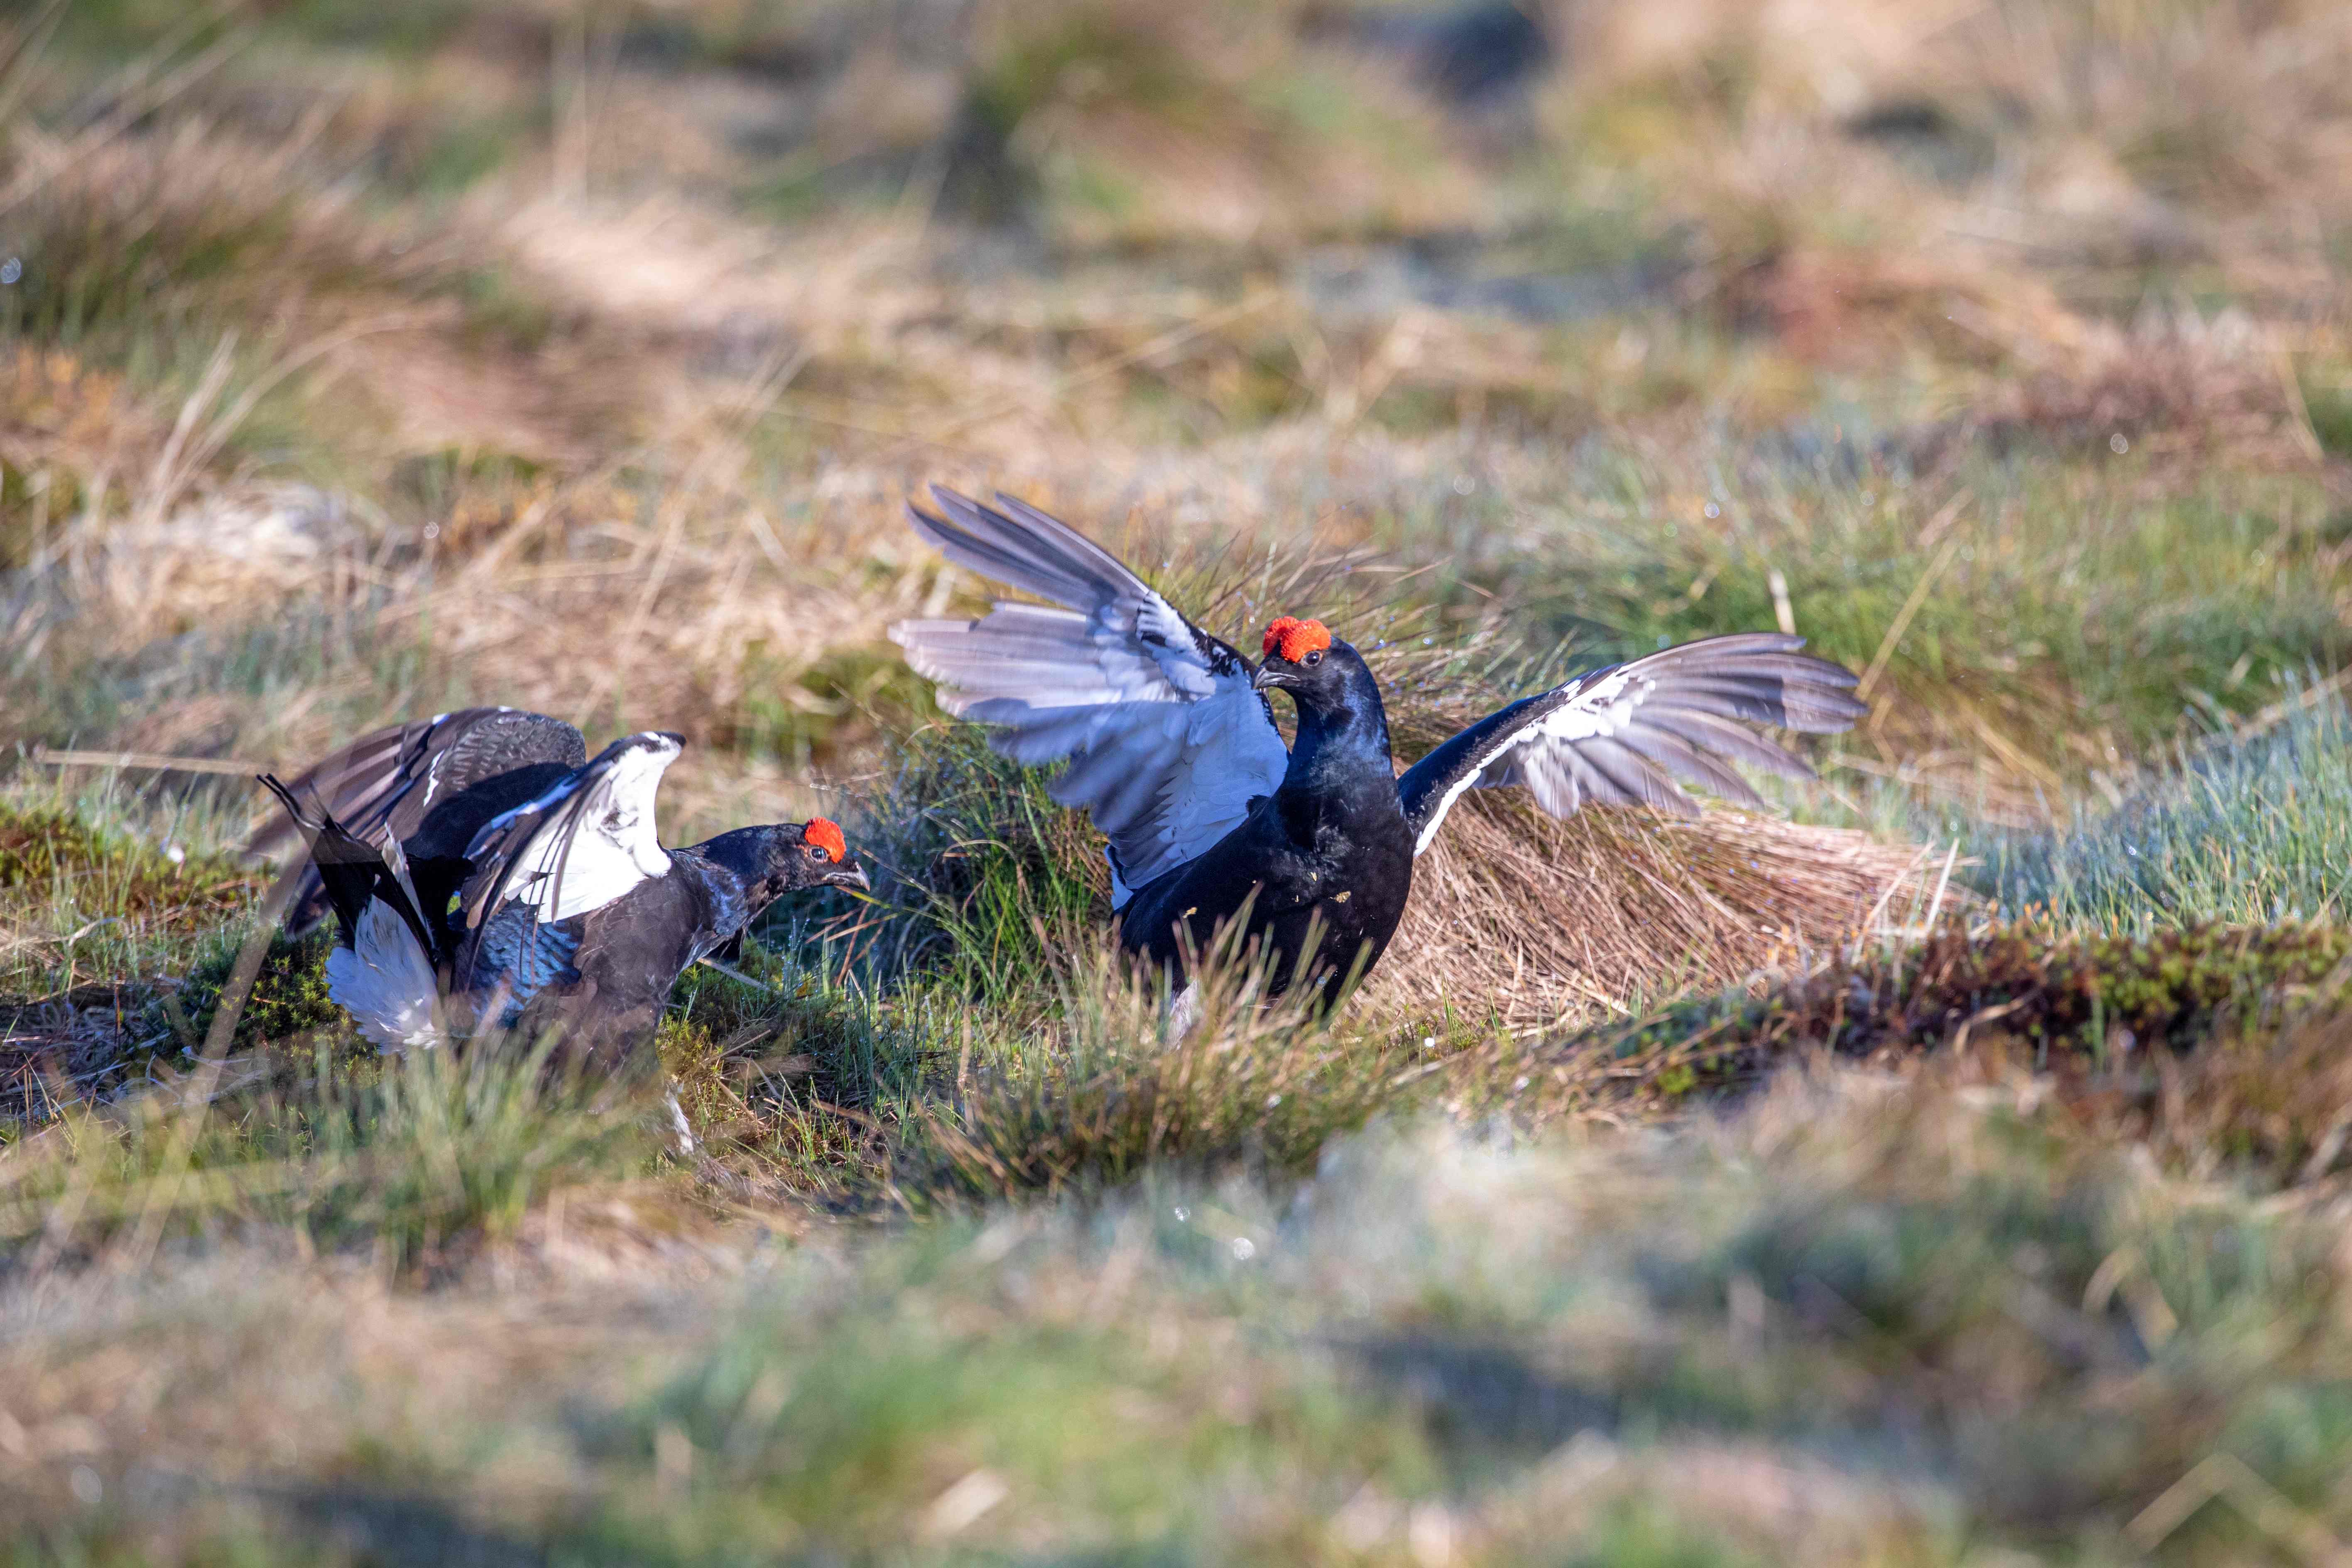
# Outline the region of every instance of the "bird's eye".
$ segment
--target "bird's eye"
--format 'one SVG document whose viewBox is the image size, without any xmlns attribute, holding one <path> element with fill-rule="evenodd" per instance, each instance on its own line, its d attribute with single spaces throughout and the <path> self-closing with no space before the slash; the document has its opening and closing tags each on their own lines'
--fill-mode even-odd
<svg viewBox="0 0 2352 1568">
<path fill-rule="evenodd" d="M 812 845 L 807 847 L 807 853 L 812 859 L 821 862 L 830 859 L 829 850 L 821 846 Z"/>
<path fill-rule="evenodd" d="M 1320 664 L 1323 660 L 1324 656 L 1321 651 L 1310 651 L 1305 657 L 1301 662 L 1307 667 L 1313 667 Z"/>
</svg>

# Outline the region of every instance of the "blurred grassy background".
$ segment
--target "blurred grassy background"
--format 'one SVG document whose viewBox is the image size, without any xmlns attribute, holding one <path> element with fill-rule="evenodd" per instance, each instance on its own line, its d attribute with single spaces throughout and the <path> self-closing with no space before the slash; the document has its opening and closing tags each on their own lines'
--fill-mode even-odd
<svg viewBox="0 0 2352 1568">
<path fill-rule="evenodd" d="M 2352 10 L 2320 0 L 1533 0 L 1517 5 L 1097 0 L 0 0 L 0 1489 L 20 1492 L 24 1561 L 866 1560 L 1488 1562 L 2331 1560 L 2352 1532 L 2340 1233 L 2352 1100 L 2336 1018 L 2352 811 L 2338 683 L 2352 637 Z M 1550 674 L 1698 635 L 1787 624 L 1868 677 L 1874 711 L 1778 820 L 1465 813 L 1379 982 L 1336 1024 L 1223 1004 L 1181 1051 L 1099 954 L 1103 880 L 1090 833 L 938 716 L 881 634 L 891 619 L 985 603 L 897 521 L 928 481 L 1008 489 L 1100 534 L 1225 636 L 1318 612 L 1379 657 L 1410 741 Z M 374 723 L 479 700 L 691 738 L 663 798 L 667 837 L 828 809 L 879 868 L 880 904 L 784 910 L 735 978 L 697 972 L 664 1035 L 703 1150 L 677 1159 L 625 1109 L 516 1069 L 359 1061 L 318 989 L 318 947 L 274 946 L 224 1058 L 205 1045 L 263 877 L 236 860 L 257 765 L 295 765 Z M 139 753 L 158 767 L 60 766 L 39 748 Z"/>
</svg>

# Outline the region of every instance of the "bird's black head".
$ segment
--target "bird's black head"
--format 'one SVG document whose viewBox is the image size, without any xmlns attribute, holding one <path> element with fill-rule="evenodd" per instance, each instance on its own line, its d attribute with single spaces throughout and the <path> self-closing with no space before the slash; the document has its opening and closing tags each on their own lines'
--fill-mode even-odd
<svg viewBox="0 0 2352 1568">
<path fill-rule="evenodd" d="M 1389 742 L 1377 683 L 1360 654 L 1349 644 L 1335 640 L 1322 622 L 1283 616 L 1268 626 L 1264 641 L 1265 660 L 1254 682 L 1258 690 L 1280 689 L 1290 694 L 1299 711 L 1301 744 L 1348 738 L 1387 753 Z"/>
<path fill-rule="evenodd" d="M 838 887 L 865 890 L 871 886 L 865 872 L 850 858 L 840 827 L 819 817 L 804 824 L 788 823 L 740 828 L 715 837 L 696 847 L 698 853 L 741 879 L 754 911 L 785 892 L 819 887 Z"/>
</svg>

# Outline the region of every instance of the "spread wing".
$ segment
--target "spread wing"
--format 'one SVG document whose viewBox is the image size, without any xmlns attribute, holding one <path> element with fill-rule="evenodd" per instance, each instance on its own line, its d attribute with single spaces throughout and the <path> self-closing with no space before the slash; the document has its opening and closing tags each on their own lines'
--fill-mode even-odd
<svg viewBox="0 0 2352 1568">
<path fill-rule="evenodd" d="M 1267 703 L 1251 686 L 1255 666 L 1230 646 L 1197 628 L 1112 555 L 1052 517 L 1001 494 L 994 509 L 934 486 L 943 517 L 908 507 L 916 531 L 960 566 L 1063 607 L 1000 602 L 979 621 L 919 620 L 899 623 L 889 631 L 916 671 L 937 682 L 947 710 L 996 728 L 995 749 L 1028 765 L 1069 760 L 1049 792 L 1060 804 L 1086 809 L 1109 840 L 1114 907 L 1123 907 L 1132 890 L 1202 854 L 1244 820 L 1254 799 L 1275 792 L 1288 758 Z"/>
<path fill-rule="evenodd" d="M 369 732 L 316 764 L 285 787 L 298 797 L 312 800 L 358 842 L 380 849 L 415 836 L 433 805 L 488 778 L 540 763 L 577 769 L 585 762 L 585 743 L 576 728 L 549 716 L 502 707 L 464 709 Z M 305 869 L 289 907 L 287 927 L 298 936 L 327 914 L 331 902 L 315 866 Z M 249 853 L 268 855 L 281 847 L 292 830 L 292 822 L 279 817 L 254 835 L 247 846 Z"/>
<path fill-rule="evenodd" d="M 657 842 L 654 802 L 662 773 L 682 750 L 682 737 L 666 732 L 644 732 L 619 740 L 533 800 L 497 816 L 479 830 L 466 854 L 476 868 L 459 893 L 466 936 L 460 949 L 457 971 L 469 987 L 493 977 L 502 964 L 482 965 L 519 918 L 530 931 L 593 911 L 669 870 L 669 858 Z"/>
<path fill-rule="evenodd" d="M 1466 729 L 1421 760 L 1399 778 L 1401 804 L 1416 837 L 1415 855 L 1425 851 L 1454 803 L 1469 788 L 1524 784 L 1546 811 L 1564 817 L 1586 803 L 1646 804 L 1684 816 L 1696 813 L 1678 782 L 1696 784 L 1743 805 L 1762 803 L 1727 762 L 1744 762 L 1784 777 L 1812 778 L 1805 763 L 1742 727 L 1742 721 L 1819 734 L 1843 731 L 1869 710 L 1849 694 L 1857 678 L 1838 664 L 1799 653 L 1802 638 L 1777 634 L 1746 634 L 1703 639 L 1576 678 L 1549 691 L 1516 702 Z"/>
</svg>

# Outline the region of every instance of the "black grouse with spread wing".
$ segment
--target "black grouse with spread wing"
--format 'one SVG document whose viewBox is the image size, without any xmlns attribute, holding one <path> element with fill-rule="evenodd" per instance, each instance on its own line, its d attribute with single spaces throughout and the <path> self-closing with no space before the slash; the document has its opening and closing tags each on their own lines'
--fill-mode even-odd
<svg viewBox="0 0 2352 1568">
<path fill-rule="evenodd" d="M 671 988 L 687 967 L 731 942 L 777 896 L 801 888 L 868 886 L 835 825 L 824 819 L 740 828 L 688 847 L 665 849 L 656 837 L 654 803 L 661 774 L 682 750 L 679 736 L 651 731 L 624 738 L 521 800 L 495 812 L 433 804 L 431 750 L 383 748 L 379 773 L 336 775 L 378 830 L 402 821 L 403 802 L 425 801 L 406 820 L 421 825 L 406 840 L 391 831 L 373 840 L 352 827 L 311 782 L 329 763 L 290 784 L 263 778 L 310 846 L 319 897 L 339 918 L 339 942 L 327 964 L 330 994 L 380 1047 L 403 1050 L 480 1027 L 562 1030 L 570 1051 L 622 1058 L 650 1035 Z M 473 821 L 468 837 L 430 837 L 452 819 Z"/>
<path fill-rule="evenodd" d="M 1799 652 L 1802 638 L 1767 633 L 1706 638 L 1579 677 L 1479 721 L 1397 775 L 1379 686 L 1361 657 L 1317 621 L 1282 617 L 1265 630 L 1261 665 L 1192 624 L 1116 558 L 1062 523 L 1007 496 L 992 508 L 934 487 L 941 516 L 909 507 L 915 529 L 958 565 L 1061 606 L 1000 601 L 983 619 L 903 621 L 890 631 L 951 712 L 996 728 L 995 747 L 1025 764 L 1068 762 L 1049 790 L 1058 803 L 1087 810 L 1106 836 L 1123 945 L 1171 965 L 1244 910 L 1248 935 L 1275 953 L 1273 989 L 1314 978 L 1334 1001 L 1350 969 L 1367 973 L 1391 938 L 1410 896 L 1413 867 L 1456 800 L 1469 788 L 1523 784 L 1546 811 L 1564 816 L 1588 803 L 1647 805 L 1684 816 L 1696 813 L 1681 781 L 1751 806 L 1762 804 L 1728 761 L 1803 779 L 1811 769 L 1742 725 L 1836 733 L 1866 712 L 1844 668 Z M 1297 745 L 1285 747 L 1265 694 L 1286 691 L 1298 711 Z M 1307 952 L 1310 921 L 1323 933 Z"/>
</svg>

